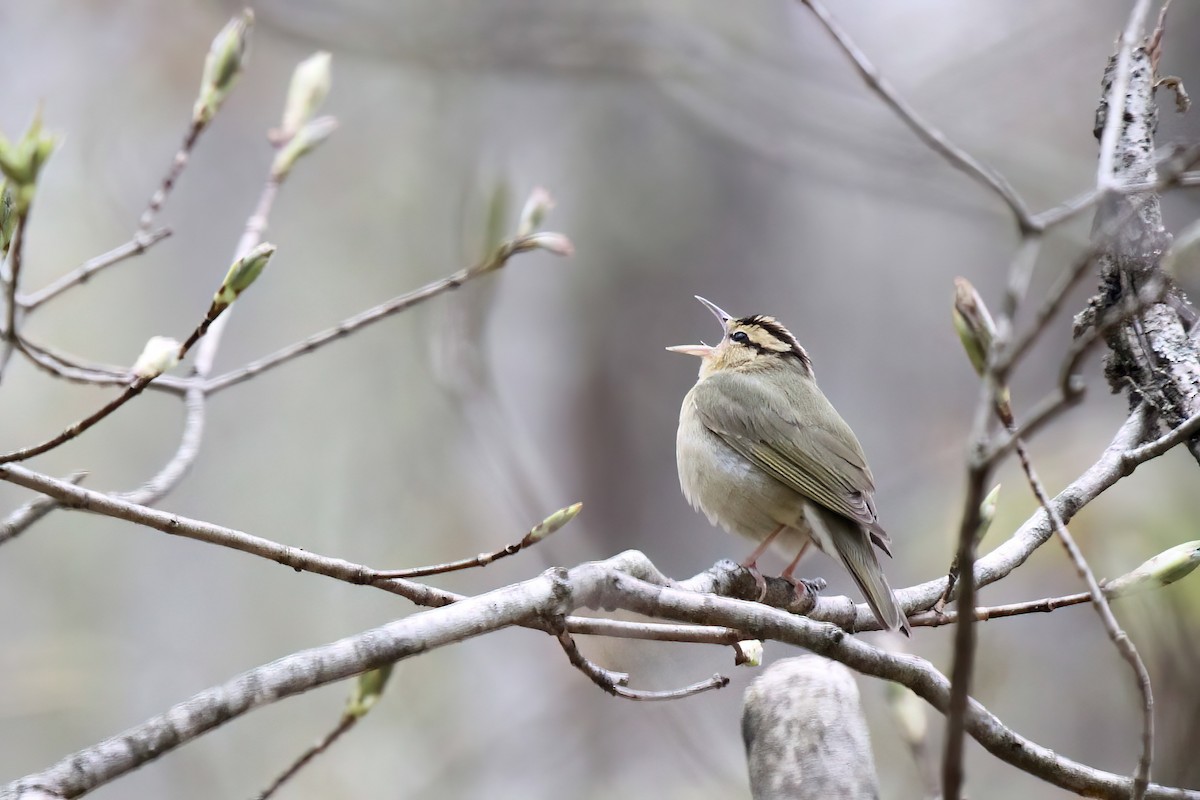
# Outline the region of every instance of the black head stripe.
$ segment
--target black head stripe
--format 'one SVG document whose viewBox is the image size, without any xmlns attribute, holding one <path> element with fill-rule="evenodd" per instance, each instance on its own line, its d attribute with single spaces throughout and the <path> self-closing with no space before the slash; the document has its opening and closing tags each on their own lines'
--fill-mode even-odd
<svg viewBox="0 0 1200 800">
<path fill-rule="evenodd" d="M 757 328 L 777 343 L 777 347 L 765 347 L 751 338 L 750 345 L 760 352 L 772 352 L 785 357 L 793 357 L 802 363 L 805 368 L 811 370 L 811 360 L 794 335 L 773 317 L 762 315 L 754 315 L 736 320 L 733 324 L 749 328 Z"/>
</svg>

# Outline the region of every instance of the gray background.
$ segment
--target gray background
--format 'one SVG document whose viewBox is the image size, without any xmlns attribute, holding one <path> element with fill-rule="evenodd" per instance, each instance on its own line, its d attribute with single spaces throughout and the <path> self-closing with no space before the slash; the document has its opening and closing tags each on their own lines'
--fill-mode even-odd
<svg viewBox="0 0 1200 800">
<path fill-rule="evenodd" d="M 690 510 L 677 491 L 673 448 L 678 406 L 697 365 L 661 348 L 718 336 L 715 322 L 690 296 L 701 293 L 736 314 L 774 313 L 811 351 L 822 387 L 861 438 L 878 480 L 881 517 L 896 541 L 892 583 L 903 586 L 944 573 L 951 555 L 976 384 L 948 320 L 953 275 L 965 274 L 996 304 L 1017 236 L 1002 204 L 926 149 L 869 93 L 811 16 L 790 2 L 412 2 L 260 2 L 251 63 L 161 217 L 174 237 L 35 315 L 29 334 L 95 360 L 130 364 L 149 335 L 186 335 L 221 277 L 271 158 L 262 133 L 277 123 L 291 66 L 317 48 L 334 52 L 333 112 L 343 127 L 284 187 L 267 237 L 281 248 L 264 279 L 237 304 L 217 366 L 227 370 L 454 269 L 477 256 L 486 195 L 504 177 L 519 199 L 540 183 L 559 199 L 547 226 L 570 234 L 577 257 L 521 256 L 504 272 L 215 397 L 199 462 L 164 508 L 383 569 L 445 560 L 503 546 L 551 510 L 581 499 L 584 516 L 540 549 L 437 584 L 471 593 L 634 546 L 681 578 L 747 550 Z M 400 599 L 107 519 L 58 512 L 0 552 L 0 780 L 30 772 L 256 664 L 414 612 Z M 584 641 L 587 653 L 645 688 L 671 688 L 723 670 L 734 678 L 728 689 L 665 705 L 614 701 L 569 667 L 551 638 L 513 630 L 434 653 L 399 667 L 385 702 L 349 737 L 295 781 L 290 797 L 748 798 L 738 723 L 741 691 L 754 676 L 718 647 Z M 29 234 L 27 288 L 125 240 L 184 132 L 208 40 L 238 6 L 219 2 L 43 2 L 0 7 L 1 129 L 16 136 L 41 100 L 48 128 L 67 134 L 43 178 Z M 1128 9 L 1124 2 L 837 2 L 832 9 L 907 98 L 966 149 L 1002 170 L 1037 210 L 1089 187 L 1094 179 L 1093 118 L 1102 70 Z M 982 625 L 977 696 L 1014 728 L 1059 752 L 1108 770 L 1131 773 L 1138 745 L 1136 687 L 1091 611 L 1083 607 Z M 251 714 L 97 793 L 97 797 L 249 797 L 336 719 L 348 687 L 336 686 Z M 1195 465 L 1178 452 L 1148 466 L 1080 514 L 1072 528 L 1100 575 L 1113 575 L 1196 533 Z M 1197 587 L 1186 584 L 1119 608 L 1153 669 L 1161 720 L 1156 780 L 1200 785 L 1182 728 L 1197 717 Z M 131 489 L 175 450 L 181 411 L 169 397 L 150 395 L 33 466 L 55 475 L 86 467 L 93 489 Z M 56 383 L 16 360 L 0 394 L 0 449 L 36 442 L 96 407 L 110 392 Z M 1044 479 L 1057 490 L 1096 457 L 1123 416 L 1124 400 L 1109 396 L 1094 359 L 1086 365 L 1090 399 L 1033 445 Z M 882 683 L 861 681 L 886 798 L 916 797 L 918 775 L 887 714 Z M 1053 542 L 982 600 L 997 603 L 1075 592 L 1080 584 Z M 1063 796 L 970 745 L 969 793 L 976 798 Z M 1200 14 L 1180 2 L 1168 31 L 1163 71 L 1196 81 Z M 1019 409 L 1049 390 L 1070 330 L 1062 319 L 1014 383 Z M 1088 219 L 1052 236 L 1033 282 L 1034 298 L 1082 247 Z M 1034 501 L 1010 467 L 989 549 L 1033 511 Z M 910 647 L 948 671 L 951 630 L 919 630 Z M 1165 103 L 1160 141 L 1196 136 L 1195 117 L 1177 118 Z M 1194 196 L 1172 195 L 1165 211 L 1175 230 L 1198 216 Z M 839 568 L 817 555 L 800 570 L 851 590 Z M 462 349 L 462 318 L 480 331 L 481 350 Z M 0 485 L 0 512 L 28 497 Z M 769 644 L 768 659 L 795 654 Z"/>
</svg>

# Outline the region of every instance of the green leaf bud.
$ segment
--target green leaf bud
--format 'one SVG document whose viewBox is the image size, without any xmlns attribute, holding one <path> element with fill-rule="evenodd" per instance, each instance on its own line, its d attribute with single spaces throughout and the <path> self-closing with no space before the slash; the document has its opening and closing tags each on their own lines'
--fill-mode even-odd
<svg viewBox="0 0 1200 800">
<path fill-rule="evenodd" d="M 1130 572 L 1106 583 L 1103 588 L 1111 596 L 1136 592 L 1161 587 L 1179 580 L 1194 571 L 1200 563 L 1200 539 L 1175 546 L 1151 558 Z"/>
<path fill-rule="evenodd" d="M 228 95 L 248 58 L 249 34 L 254 22 L 254 15 L 252 9 L 247 8 L 227 22 L 213 40 L 205 60 L 200 90 L 193 111 L 193 121 L 199 125 L 205 125 L 211 121 Z"/>
<path fill-rule="evenodd" d="M 346 715 L 355 718 L 360 718 L 365 715 L 382 696 L 393 670 L 394 664 L 390 664 L 360 674 L 356 680 L 345 711 Z"/>
<path fill-rule="evenodd" d="M 955 295 L 953 307 L 953 319 L 956 330 L 970 360 L 977 373 L 982 376 L 985 372 L 990 351 L 996 332 L 995 325 L 989 312 L 978 293 L 970 282 L 960 276 L 954 279 Z"/>
<path fill-rule="evenodd" d="M 276 250 L 276 246 L 269 243 L 261 243 L 232 264 L 216 294 L 213 301 L 214 307 L 222 309 L 228 306 L 258 278 Z"/>
<path fill-rule="evenodd" d="M 331 53 L 323 51 L 319 51 L 300 63 L 294 70 L 288 92 L 280 130 L 276 134 L 281 141 L 285 141 L 296 135 L 308 123 L 327 97 L 331 84 Z"/>
<path fill-rule="evenodd" d="M 536 543 L 546 538 L 560 529 L 576 517 L 582 509 L 582 503 L 577 503 L 556 511 L 530 530 L 522 540 L 522 546 L 528 546 Z"/>
<path fill-rule="evenodd" d="M 272 166 L 272 177 L 280 181 L 289 174 L 296 161 L 316 148 L 338 128 L 338 122 L 334 117 L 324 116 L 305 123 L 278 151 Z"/>
</svg>

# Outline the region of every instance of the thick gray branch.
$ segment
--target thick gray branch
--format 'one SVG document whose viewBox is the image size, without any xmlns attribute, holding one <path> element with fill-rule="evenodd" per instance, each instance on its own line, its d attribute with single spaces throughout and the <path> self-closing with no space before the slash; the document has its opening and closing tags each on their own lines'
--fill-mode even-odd
<svg viewBox="0 0 1200 800">
<path fill-rule="evenodd" d="M 741 727 L 746 748 L 752 797 L 756 800 L 825 800 L 832 797 L 848 800 L 878 800 L 878 781 L 865 718 L 853 672 L 844 666 L 812 654 L 775 662 L 746 689 Z"/>
<path fill-rule="evenodd" d="M 842 629 L 758 604 L 647 583 L 622 572 L 613 563 L 628 565 L 640 559 L 656 571 L 640 554 L 625 553 L 615 562 L 593 562 L 569 570 L 555 569 L 533 579 L 409 617 L 333 643 L 282 658 L 193 697 L 165 713 L 104 742 L 75 754 L 41 773 L 28 776 L 0 788 L 0 800 L 27 800 L 35 789 L 73 798 L 104 784 L 250 710 L 370 669 L 505 627 L 556 619 L 576 609 L 621 609 L 659 618 L 733 627 L 759 639 L 787 642 L 840 662 L 859 672 L 902 683 L 942 712 L 949 701 L 949 681 L 926 660 L 883 651 L 845 633 Z M 1125 798 L 1130 792 L 1130 779 L 1076 763 L 1028 740 L 1008 728 L 981 705 L 971 701 L 966 720 L 967 732 L 997 757 L 1056 786 L 1095 798 Z M 1152 785 L 1146 797 L 1200 799 L 1200 792 Z"/>
<path fill-rule="evenodd" d="M 1124 324 L 1115 326 L 1106 337 L 1110 352 L 1106 358 L 1106 375 L 1114 392 L 1129 390 L 1131 405 L 1144 398 L 1172 428 L 1200 410 L 1200 355 L 1187 330 L 1196 314 L 1161 269 L 1161 260 L 1171 240 L 1163 225 L 1158 194 L 1152 191 L 1111 196 L 1096 211 L 1093 230 L 1099 249 L 1100 287 L 1086 310 L 1076 317 L 1076 336 L 1101 323 L 1107 315 L 1118 313 L 1121 301 L 1147 295 L 1163 298 Z M 1157 179 L 1154 136 L 1157 124 L 1157 108 L 1154 97 L 1155 77 L 1150 56 L 1144 46 L 1132 50 L 1122 123 L 1118 128 L 1113 159 L 1113 180 L 1120 184 L 1153 184 Z M 1115 56 L 1104 73 L 1102 100 L 1098 109 L 1095 130 L 1098 139 L 1108 122 L 1110 92 L 1117 78 Z M 1200 448 L 1192 444 L 1188 447 L 1200 460 Z"/>
</svg>

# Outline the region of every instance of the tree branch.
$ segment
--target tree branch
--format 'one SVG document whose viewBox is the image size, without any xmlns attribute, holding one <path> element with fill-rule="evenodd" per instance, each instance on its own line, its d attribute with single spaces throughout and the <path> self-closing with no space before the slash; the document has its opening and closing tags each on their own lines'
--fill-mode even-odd
<svg viewBox="0 0 1200 800">
<path fill-rule="evenodd" d="M 1026 447 L 1020 438 L 1016 438 L 1016 450 L 1031 489 L 1062 543 L 1077 573 L 1086 585 L 1089 597 L 1110 639 L 1123 659 L 1128 663 L 1133 671 L 1142 702 L 1142 745 L 1134 775 L 1132 800 L 1142 800 L 1149 782 L 1154 740 L 1153 694 L 1148 671 L 1136 648 L 1114 616 L 1107 599 L 1084 556 L 1071 535 L 1065 523 L 1049 499 L 1045 489 L 1038 476 Z M 1015 425 L 1009 426 L 1015 437 Z"/>
<path fill-rule="evenodd" d="M 155 718 L 67 758 L 43 772 L 21 778 L 0 789 L 2 800 L 24 800 L 27 792 L 48 791 L 68 798 L 90 791 L 251 710 L 350 676 L 503 628 L 561 616 L 582 608 L 620 609 L 650 616 L 689 622 L 711 622 L 743 630 L 753 636 L 798 645 L 863 673 L 901 683 L 943 712 L 949 699 L 949 681 L 927 661 L 913 656 L 888 653 L 828 625 L 757 604 L 646 583 L 620 570 L 633 557 L 627 552 L 616 561 L 594 562 L 568 570 L 553 569 L 538 577 L 443 607 L 425 611 L 339 641 L 281 658 L 196 695 Z M 1084 766 L 1028 740 L 1008 728 L 978 702 L 970 702 L 966 723 L 968 733 L 997 757 L 1061 788 L 1099 798 L 1125 798 L 1130 790 L 1130 779 Z M 1198 799 L 1200 792 L 1151 785 L 1146 797 Z"/>
<path fill-rule="evenodd" d="M 1133 205 L 1135 213 L 1111 235 L 1098 235 L 1100 274 L 1100 291 L 1076 319 L 1076 336 L 1089 332 L 1108 310 L 1130 296 L 1136 297 L 1156 281 L 1166 286 L 1162 301 L 1154 304 L 1105 336 L 1110 349 L 1105 372 L 1114 391 L 1130 390 L 1131 403 L 1144 398 L 1156 409 L 1167 426 L 1177 426 L 1200 409 L 1200 352 L 1188 333 L 1188 322 L 1182 319 L 1178 310 L 1189 307 L 1160 268 L 1163 255 L 1168 248 L 1169 237 L 1163 226 L 1158 195 L 1152 190 L 1142 194 L 1117 197 L 1098 207 L 1093 228 L 1104 233 L 1109 221 Z M 1124 35 L 1120 54 L 1109 64 L 1104 77 L 1106 96 L 1097 114 L 1097 134 L 1101 141 L 1101 170 L 1118 170 L 1108 181 L 1154 183 L 1157 169 L 1153 158 L 1157 111 L 1154 99 L 1155 77 L 1150 55 L 1145 47 L 1129 48 Z M 1200 461 L 1200 445 L 1188 443 L 1193 455 Z"/>
<path fill-rule="evenodd" d="M 213 394 L 281 365 L 297 357 L 310 353 L 359 329 L 406 310 L 420 303 L 462 286 L 471 280 L 501 269 L 516 254 L 537 248 L 527 244 L 532 237 L 526 236 L 507 241 L 484 262 L 465 268 L 343 320 L 336 325 L 238 369 L 207 381 L 205 385 L 206 393 Z"/>
<path fill-rule="evenodd" d="M 1014 216 L 1022 232 L 1038 229 L 1025 203 L 1004 177 L 953 143 L 939 130 L 918 114 L 879 71 L 819 0 L 798 0 L 810 10 L 843 51 L 851 60 L 867 85 L 925 144 L 951 164 L 991 190 L 1003 200 Z"/>
<path fill-rule="evenodd" d="M 142 254 L 153 245 L 170 236 L 173 232 L 168 228 L 164 227 L 149 231 L 138 231 L 131 240 L 107 252 L 90 259 L 80 266 L 32 294 L 19 298 L 19 303 L 27 312 L 33 310 L 74 286 L 84 283 L 94 274 L 118 263 L 128 258 Z"/>
</svg>

